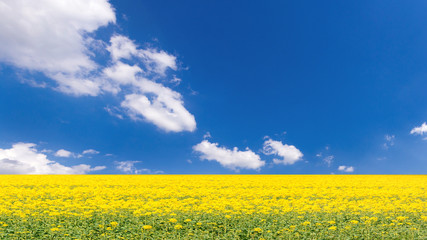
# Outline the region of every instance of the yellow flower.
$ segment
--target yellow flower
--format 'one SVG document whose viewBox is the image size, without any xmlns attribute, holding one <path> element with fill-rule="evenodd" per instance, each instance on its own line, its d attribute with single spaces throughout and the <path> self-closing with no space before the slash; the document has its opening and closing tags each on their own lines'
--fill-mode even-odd
<svg viewBox="0 0 427 240">
<path fill-rule="evenodd" d="M 340 237 L 345 238 L 362 229 L 369 228 L 378 237 L 391 238 L 404 229 L 413 234 L 420 234 L 427 220 L 425 212 L 425 188 L 427 181 L 426 176 L 314 176 L 245 176 L 219 176 L 205 175 L 183 176 L 177 175 L 159 176 L 5 176 L 0 175 L 0 202 L 0 236 L 5 235 L 12 226 L 15 233 L 14 237 L 30 238 L 31 233 L 22 232 L 30 222 L 40 225 L 44 224 L 51 235 L 72 234 L 66 219 L 77 219 L 85 227 L 96 215 L 105 222 L 96 223 L 94 229 L 87 229 L 88 236 L 105 233 L 104 237 L 119 238 L 111 235 L 112 231 L 102 231 L 109 227 L 114 230 L 139 219 L 139 233 L 153 231 L 161 231 L 160 236 L 173 236 L 182 231 L 173 229 L 178 224 L 182 224 L 182 230 L 190 230 L 180 237 L 188 237 L 191 231 L 196 239 L 217 227 L 217 238 L 223 238 L 225 232 L 251 232 L 254 239 L 261 238 L 271 230 L 296 239 L 296 228 L 301 236 L 305 236 L 312 226 L 327 231 L 330 227 L 329 236 L 341 230 Z M 240 225 L 236 220 L 247 221 L 252 223 L 245 225 Z M 154 225 L 150 231 L 143 226 L 149 223 Z M 260 234 L 254 228 L 262 229 Z"/>
<path fill-rule="evenodd" d="M 148 230 L 152 229 L 152 226 L 150 225 L 145 225 L 144 224 L 143 229 Z"/>
<path fill-rule="evenodd" d="M 254 228 L 253 231 L 260 233 L 262 232 L 262 229 L 260 228 Z"/>
<path fill-rule="evenodd" d="M 178 224 L 174 226 L 174 229 L 178 230 L 183 228 L 183 226 L 179 224 Z"/>
</svg>

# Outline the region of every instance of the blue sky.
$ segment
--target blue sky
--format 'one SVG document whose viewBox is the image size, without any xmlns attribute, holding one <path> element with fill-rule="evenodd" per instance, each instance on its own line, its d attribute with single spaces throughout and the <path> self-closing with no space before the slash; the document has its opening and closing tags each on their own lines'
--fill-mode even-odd
<svg viewBox="0 0 427 240">
<path fill-rule="evenodd" d="M 23 0 L 11 2 L 0 0 L 0 173 L 157 174 L 331 174 L 425 174 L 427 169 L 427 80 L 427 34 L 426 1 L 401 2 L 363 1 L 354 2 L 272 1 L 260 3 L 243 1 L 137 1 L 47 1 L 39 5 Z"/>
</svg>

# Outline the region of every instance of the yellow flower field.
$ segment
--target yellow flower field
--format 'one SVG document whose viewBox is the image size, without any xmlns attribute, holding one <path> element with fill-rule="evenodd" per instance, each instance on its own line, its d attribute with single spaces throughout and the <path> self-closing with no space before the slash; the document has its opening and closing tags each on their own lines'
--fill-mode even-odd
<svg viewBox="0 0 427 240">
<path fill-rule="evenodd" d="M 32 176 L 0 175 L 0 239 L 219 239 L 400 239 L 427 239 L 427 176 L 362 175 L 354 176 L 330 175 L 142 175 L 135 176 L 123 175 L 90 175 Z"/>
</svg>

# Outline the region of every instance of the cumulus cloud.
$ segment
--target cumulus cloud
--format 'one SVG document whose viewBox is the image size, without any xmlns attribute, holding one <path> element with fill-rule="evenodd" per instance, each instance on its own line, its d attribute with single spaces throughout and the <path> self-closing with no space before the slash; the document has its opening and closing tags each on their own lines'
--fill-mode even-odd
<svg viewBox="0 0 427 240">
<path fill-rule="evenodd" d="M 156 95 L 150 99 L 145 95 L 141 94 L 132 94 L 126 95 L 125 99 L 120 105 L 128 110 L 128 114 L 135 120 L 145 120 L 153 123 L 160 128 L 168 132 L 194 131 L 196 128 L 196 124 L 194 116 L 186 110 L 179 94 L 154 82 L 145 82 L 151 85 L 155 84 L 160 89 L 152 89 L 159 92 L 152 92 Z"/>
<path fill-rule="evenodd" d="M 162 84 L 157 80 L 172 78 L 170 82 L 175 84 L 181 80 L 174 75 L 168 77 L 168 70 L 178 70 L 176 57 L 160 49 L 152 48 L 142 48 L 126 36 L 116 34 L 111 36 L 109 44 L 95 38 L 98 29 L 116 21 L 114 10 L 110 3 L 106 0 L 67 0 L 63 1 L 45 0 L 35 2 L 27 0 L 0 1 L 0 61 L 31 72 L 41 72 L 56 83 L 55 89 L 64 93 L 77 96 L 96 96 L 109 93 L 124 99 L 121 104 L 122 110 L 135 120 L 145 120 L 168 132 L 195 131 L 196 123 L 194 116 L 185 108 L 181 94 Z M 106 65 L 96 62 L 94 58 L 100 51 L 109 52 L 111 58 Z M 107 106 L 106 110 L 112 115 L 123 118 L 121 113 L 113 108 Z M 47 86 L 32 80 L 27 82 L 33 86 Z"/>
<path fill-rule="evenodd" d="M 64 149 L 61 149 L 57 151 L 57 153 L 56 151 L 54 155 L 58 157 L 63 157 L 67 158 L 73 156 L 73 153 Z"/>
<path fill-rule="evenodd" d="M 239 169 L 251 169 L 258 170 L 265 165 L 265 161 L 262 161 L 259 155 L 258 155 L 253 152 L 248 148 L 244 151 L 239 151 L 237 147 L 235 147 L 231 150 L 224 147 L 219 147 L 217 143 L 212 143 L 207 140 L 203 140 L 202 142 L 194 146 L 193 145 L 193 150 L 197 152 L 201 153 L 200 158 L 201 160 L 216 161 L 224 167 L 235 171 L 239 171 Z"/>
<path fill-rule="evenodd" d="M 140 169 L 136 168 L 135 165 L 136 163 L 140 163 L 140 161 L 115 161 L 116 169 L 124 173 L 129 174 L 161 174 L 165 173 L 162 171 L 155 171 L 148 169 L 144 168 Z"/>
<path fill-rule="evenodd" d="M 144 120 L 152 123 L 164 130 L 169 132 L 194 131 L 196 128 L 196 122 L 194 117 L 184 106 L 181 94 L 159 83 L 146 78 L 153 75 L 164 76 L 168 68 L 176 70 L 176 58 L 163 51 L 158 51 L 154 49 L 140 49 L 131 40 L 124 36 L 118 35 L 111 38 L 111 44 L 108 48 L 113 60 L 113 65 L 103 70 L 106 77 L 113 81 L 113 85 L 118 89 L 122 86 L 128 86 L 132 89 L 133 93 L 125 95 L 125 100 L 120 104 L 134 120 Z M 130 65 L 121 61 L 123 59 L 130 60 L 135 57 L 143 66 L 134 65 Z"/>
<path fill-rule="evenodd" d="M 12 145 L 12 148 L 8 149 L 0 149 L 0 174 L 84 174 L 89 172 L 101 170 L 105 169 L 105 166 L 97 166 L 92 168 L 90 165 L 84 164 L 77 165 L 69 167 L 48 159 L 46 155 L 40 152 L 36 148 L 36 144 L 30 143 L 17 143 Z"/>
<path fill-rule="evenodd" d="M 425 121 L 421 126 L 413 128 L 410 133 L 410 134 L 417 135 L 424 135 L 424 133 L 427 133 L 427 124 Z"/>
<path fill-rule="evenodd" d="M 100 27 L 115 22 L 115 15 L 112 6 L 105 0 L 67 0 L 63 1 L 47 0 L 37 1 L 16 0 L 12 1 L 1 1 L 0 6 L 0 37 L 1 41 L 0 48 L 0 60 L 24 69 L 39 71 L 57 82 L 61 91 L 77 95 L 96 95 L 100 90 L 100 84 L 92 79 L 85 79 L 97 66 L 88 53 L 89 49 L 88 43 L 90 38 L 89 33 L 93 32 Z"/>
<path fill-rule="evenodd" d="M 263 149 L 263 153 L 267 155 L 276 155 L 282 158 L 280 159 L 276 158 L 272 160 L 276 164 L 292 165 L 298 161 L 302 160 L 303 155 L 301 151 L 294 146 L 292 145 L 283 144 L 283 143 L 279 141 L 275 141 L 271 139 L 267 139 L 264 143 Z"/>
<path fill-rule="evenodd" d="M 339 166 L 338 169 L 338 170 L 342 172 L 346 172 L 349 173 L 354 172 L 354 167 L 352 166 L 347 166 L 341 165 L 343 166 Z"/>
</svg>

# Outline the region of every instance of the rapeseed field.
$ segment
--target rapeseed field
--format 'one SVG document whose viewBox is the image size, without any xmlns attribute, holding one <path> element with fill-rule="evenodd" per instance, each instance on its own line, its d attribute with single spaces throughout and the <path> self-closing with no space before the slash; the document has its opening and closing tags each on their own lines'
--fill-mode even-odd
<svg viewBox="0 0 427 240">
<path fill-rule="evenodd" d="M 136 176 L 122 175 L 86 175 L 32 176 L 0 175 L 0 239 L 427 239 L 427 176 L 362 175 L 354 176 L 332 175 L 143 175 Z"/>
</svg>

